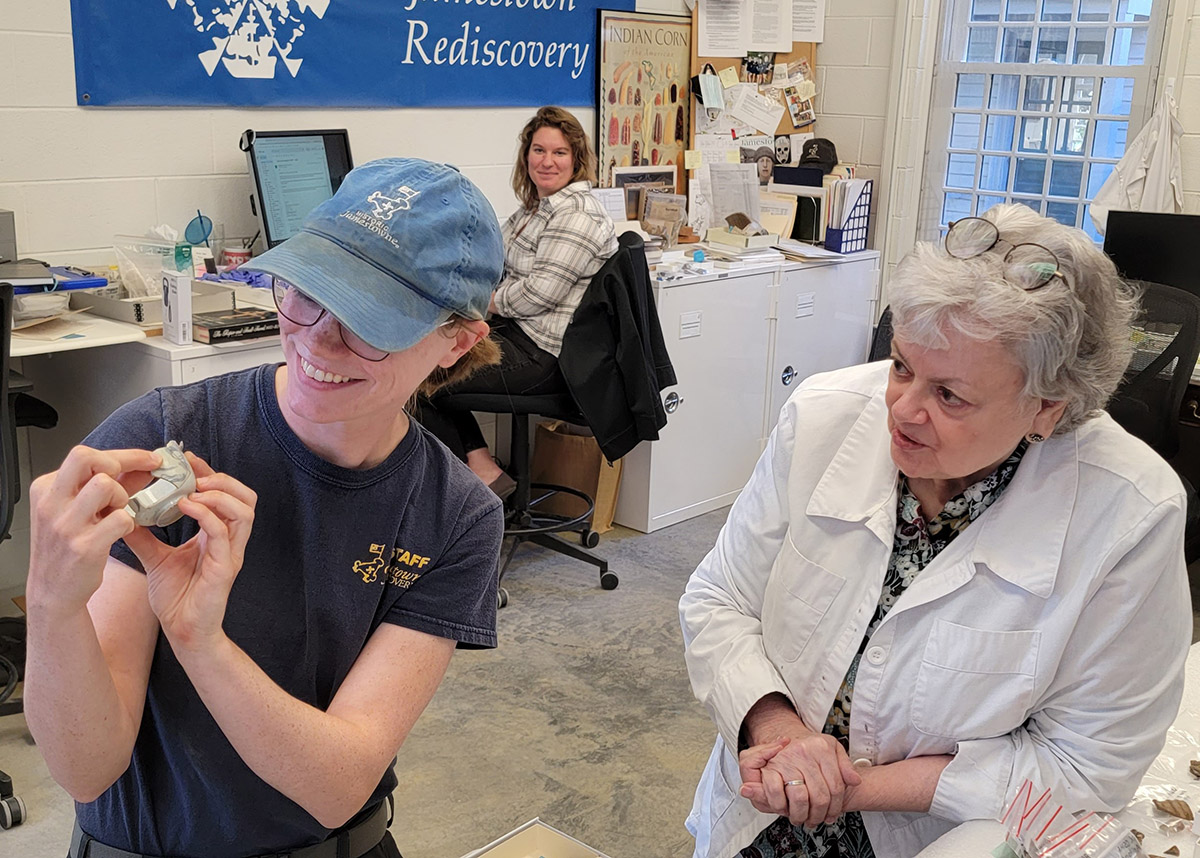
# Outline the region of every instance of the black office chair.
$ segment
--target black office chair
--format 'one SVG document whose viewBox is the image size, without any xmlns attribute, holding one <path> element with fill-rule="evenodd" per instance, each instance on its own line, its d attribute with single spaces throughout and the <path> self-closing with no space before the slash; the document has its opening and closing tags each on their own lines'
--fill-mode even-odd
<svg viewBox="0 0 1200 858">
<path fill-rule="evenodd" d="M 438 405 L 445 408 L 512 415 L 509 472 L 518 485 L 508 502 L 505 537 L 512 540 L 497 573 L 502 579 L 518 547 L 528 541 L 598 567 L 601 587 L 609 591 L 618 587 L 619 577 L 609 570 L 607 561 L 585 549 L 595 548 L 600 537 L 591 527 L 595 501 L 581 491 L 565 486 L 531 482 L 529 420 L 532 414 L 592 427 L 602 452 L 611 462 L 619 459 L 641 440 L 655 440 L 667 417 L 658 392 L 676 382 L 656 315 L 642 240 L 636 233 L 626 233 L 618 238 L 618 250 L 594 276 L 564 336 L 564 345 L 559 360 L 567 387 L 560 393 L 524 396 L 504 393 L 457 393 L 438 397 Z M 584 510 L 573 515 L 551 514 L 543 505 L 558 492 L 583 500 Z M 582 547 L 576 547 L 558 536 L 569 532 L 577 535 Z M 507 604 L 507 592 L 500 587 L 499 606 Z"/>
<path fill-rule="evenodd" d="M 57 424 L 57 413 L 47 404 L 29 395 L 32 383 L 23 376 L 10 369 L 11 331 L 13 288 L 9 283 L 0 283 L 0 470 L 0 542 L 9 537 L 15 505 L 19 499 L 21 490 L 17 448 L 17 428 L 24 426 L 51 428 Z M 23 710 L 22 701 L 11 699 L 17 684 L 23 677 L 25 627 L 23 619 L 0 617 L 0 652 L 15 656 L 15 660 L 0 654 L 0 715 L 15 714 Z M 14 794 L 11 778 L 0 770 L 0 829 L 8 829 L 23 822 L 26 814 L 24 802 Z"/>
<path fill-rule="evenodd" d="M 868 361 L 873 362 L 890 358 L 891 354 L 891 342 L 893 335 L 892 317 L 890 306 L 884 309 L 874 330 L 869 355 Z"/>
<path fill-rule="evenodd" d="M 1179 417 L 1186 390 L 1200 354 L 1200 297 L 1174 287 L 1148 281 L 1130 281 L 1141 290 L 1141 309 L 1133 330 L 1135 353 L 1122 381 L 1107 410 L 1118 423 L 1169 461 L 1178 454 L 1180 445 Z M 1200 502 L 1190 481 L 1180 472 L 1187 495 L 1187 522 L 1185 530 L 1185 555 L 1189 564 L 1200 556 Z"/>
</svg>

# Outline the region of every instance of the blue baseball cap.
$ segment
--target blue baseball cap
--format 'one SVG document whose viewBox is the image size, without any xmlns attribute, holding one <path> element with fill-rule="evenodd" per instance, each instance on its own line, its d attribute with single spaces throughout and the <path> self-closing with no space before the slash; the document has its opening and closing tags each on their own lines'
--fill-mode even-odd
<svg viewBox="0 0 1200 858">
<path fill-rule="evenodd" d="M 369 162 L 349 172 L 335 195 L 308 214 L 297 234 L 241 266 L 284 279 L 327 309 L 345 327 L 372 346 L 392 353 L 411 347 L 452 315 L 483 320 L 503 270 L 503 249 L 499 222 L 481 191 L 452 166 L 415 159 L 390 158 Z"/>
</svg>

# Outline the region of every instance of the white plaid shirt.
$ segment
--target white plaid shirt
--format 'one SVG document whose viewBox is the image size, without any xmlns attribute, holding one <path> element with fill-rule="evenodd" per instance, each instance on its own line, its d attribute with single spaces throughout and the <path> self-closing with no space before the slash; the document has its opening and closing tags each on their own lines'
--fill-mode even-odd
<svg viewBox="0 0 1200 858">
<path fill-rule="evenodd" d="M 579 181 L 540 201 L 538 208 L 532 213 L 522 208 L 509 217 L 502 229 L 505 248 L 505 276 L 494 293 L 494 303 L 498 314 L 514 319 L 539 347 L 556 356 L 560 354 L 563 335 L 593 275 L 618 248 L 613 222 L 590 192 L 588 181 Z"/>
</svg>

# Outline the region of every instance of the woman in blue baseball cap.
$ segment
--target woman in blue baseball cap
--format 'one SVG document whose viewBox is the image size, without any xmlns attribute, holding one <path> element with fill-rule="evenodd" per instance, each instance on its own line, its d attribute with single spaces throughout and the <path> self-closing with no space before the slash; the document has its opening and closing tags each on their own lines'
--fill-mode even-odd
<svg viewBox="0 0 1200 858">
<path fill-rule="evenodd" d="M 440 391 L 444 394 L 475 392 L 526 394 L 567 393 L 567 388 L 558 365 L 563 335 L 593 275 L 618 248 L 613 222 L 589 190 L 596 177 L 595 157 L 584 130 L 576 118 L 562 107 L 541 107 L 521 132 L 511 185 L 522 205 L 503 225 L 504 275 L 491 301 L 493 335 L 503 355 L 500 363 Z M 470 412 L 441 408 L 437 396 L 420 398 L 415 416 L 502 498 L 514 491 L 516 483 L 493 461 L 479 426 Z"/>
<path fill-rule="evenodd" d="M 497 497 L 403 411 L 412 395 L 497 358 L 483 317 L 502 270 L 502 243 L 495 215 L 479 190 L 451 167 L 415 160 L 374 161 L 351 172 L 333 198 L 312 211 L 298 234 L 249 265 L 274 276 L 285 362 L 149 393 L 114 412 L 59 468 L 32 483 L 26 713 L 53 776 L 78 802 L 71 857 L 301 855 L 305 858 L 400 855 L 387 831 L 395 754 L 443 677 L 454 647 L 495 647 L 496 561 L 504 522 Z M 169 439 L 183 443 L 196 478 L 195 491 L 177 503 L 183 518 L 162 528 L 137 526 L 126 505 L 163 461 L 158 451 Z"/>
</svg>

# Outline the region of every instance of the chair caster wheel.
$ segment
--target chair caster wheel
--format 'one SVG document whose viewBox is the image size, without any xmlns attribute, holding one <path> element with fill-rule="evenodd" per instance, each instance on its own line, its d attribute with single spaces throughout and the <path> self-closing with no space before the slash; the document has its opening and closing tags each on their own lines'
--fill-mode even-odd
<svg viewBox="0 0 1200 858">
<path fill-rule="evenodd" d="M 584 531 L 580 535 L 580 541 L 584 548 L 593 549 L 598 546 L 600 536 L 598 533 L 589 529 Z"/>
<path fill-rule="evenodd" d="M 11 796 L 0 800 L 0 829 L 7 830 L 21 824 L 27 817 L 26 807 L 22 799 L 16 796 Z"/>
<path fill-rule="evenodd" d="M 601 573 L 600 580 L 602 589 L 607 590 L 612 590 L 616 589 L 619 583 L 619 579 L 617 574 L 607 571 Z"/>
<path fill-rule="evenodd" d="M 497 608 L 501 609 L 507 606 L 509 600 L 508 591 L 502 587 L 498 589 L 497 604 Z"/>
</svg>

